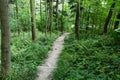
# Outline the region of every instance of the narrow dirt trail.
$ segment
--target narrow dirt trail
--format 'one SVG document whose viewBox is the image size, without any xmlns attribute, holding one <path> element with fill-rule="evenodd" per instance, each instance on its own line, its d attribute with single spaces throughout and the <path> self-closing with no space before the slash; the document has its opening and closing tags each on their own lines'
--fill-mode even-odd
<svg viewBox="0 0 120 80">
<path fill-rule="evenodd" d="M 69 33 L 64 33 L 63 35 L 56 39 L 56 40 L 53 44 L 53 45 L 52 49 L 48 52 L 48 58 L 46 59 L 44 64 L 41 65 L 43 66 L 38 66 L 38 71 L 36 80 L 51 80 L 52 73 L 57 66 L 57 62 L 60 54 L 63 48 L 64 39 L 68 34 Z"/>
</svg>

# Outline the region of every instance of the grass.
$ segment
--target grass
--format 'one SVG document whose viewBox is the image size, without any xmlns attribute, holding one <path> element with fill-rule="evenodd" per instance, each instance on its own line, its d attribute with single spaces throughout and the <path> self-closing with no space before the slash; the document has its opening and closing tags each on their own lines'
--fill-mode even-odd
<svg viewBox="0 0 120 80">
<path fill-rule="evenodd" d="M 114 40 L 110 35 L 104 36 L 105 35 L 98 36 L 100 35 L 96 35 L 93 37 L 83 38 L 80 40 L 79 41 L 75 40 L 73 35 L 70 35 L 70 37 L 66 38 L 65 43 L 65 47 L 62 53 L 58 62 L 58 67 L 55 71 L 54 73 L 53 80 L 120 80 L 120 47 Z"/>
<path fill-rule="evenodd" d="M 46 38 L 45 34 L 43 34 L 39 32 L 37 32 L 37 38 L 36 42 L 32 42 L 31 39 L 30 33 L 26 33 L 22 34 L 19 36 L 18 36 L 14 34 L 12 34 L 11 39 L 11 67 L 12 67 L 9 77 L 5 78 L 1 78 L 0 80 L 34 80 L 36 76 L 36 71 L 37 73 L 36 69 L 38 65 L 40 65 L 47 56 L 47 53 L 48 51 L 51 47 L 54 40 L 58 37 L 57 35 L 53 33 L 52 36 L 47 36 Z"/>
</svg>

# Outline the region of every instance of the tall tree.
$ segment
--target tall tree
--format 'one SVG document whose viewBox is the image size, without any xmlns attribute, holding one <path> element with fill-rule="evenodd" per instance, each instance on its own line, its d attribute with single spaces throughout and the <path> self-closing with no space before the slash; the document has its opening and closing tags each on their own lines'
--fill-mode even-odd
<svg viewBox="0 0 120 80">
<path fill-rule="evenodd" d="M 114 25 L 114 29 L 117 29 L 119 25 L 120 15 L 120 11 L 117 15 L 117 20 L 116 20 Z"/>
<path fill-rule="evenodd" d="M 108 33 L 107 32 L 108 25 L 112 16 L 114 7 L 115 7 L 115 1 L 113 0 L 113 2 L 111 6 L 107 17 L 104 25 L 104 33 Z"/>
<path fill-rule="evenodd" d="M 45 17 L 46 15 L 45 20 L 45 24 L 46 22 L 45 29 L 45 33 L 47 36 L 48 26 L 49 22 L 48 13 L 49 13 L 48 8 L 49 4 L 48 6 L 49 2 L 50 1 L 46 0 L 45 9 Z"/>
<path fill-rule="evenodd" d="M 58 8 L 59 0 L 56 0 L 56 31 L 58 28 Z"/>
<path fill-rule="evenodd" d="M 40 22 L 41 20 L 40 24 L 41 22 L 40 26 L 42 27 L 42 0 L 40 0 Z"/>
<path fill-rule="evenodd" d="M 53 0 L 49 0 L 49 23 L 50 21 L 49 27 L 49 31 L 51 35 L 52 32 L 52 27 L 53 15 Z"/>
<path fill-rule="evenodd" d="M 75 38 L 78 39 L 79 39 L 80 29 L 79 31 L 80 23 L 80 0 L 78 0 L 77 4 L 76 8 L 77 6 L 76 13 L 75 26 Z"/>
<path fill-rule="evenodd" d="M 61 31 L 63 34 L 64 28 L 64 0 L 62 0 L 62 11 L 61 24 Z"/>
<path fill-rule="evenodd" d="M 18 32 L 18 36 L 20 33 L 19 21 L 18 10 L 18 0 L 15 1 L 16 9 L 15 7 L 16 11 L 16 16 L 17 20 Z"/>
<path fill-rule="evenodd" d="M 88 25 L 89 27 L 90 17 L 90 7 L 89 5 L 88 11 L 87 20 L 88 20 L 86 24 L 86 32 L 89 28 Z"/>
<path fill-rule="evenodd" d="M 0 0 L 0 12 L 1 26 L 1 60 L 2 64 L 1 62 L 2 66 L 1 65 L 2 69 L 1 67 L 2 75 L 4 75 L 4 76 L 8 74 L 10 70 L 10 59 L 11 61 L 10 56 L 10 33 L 9 18 L 8 5 L 8 1 L 10 0 Z"/>
<path fill-rule="evenodd" d="M 35 13 L 35 0 L 30 0 L 30 4 L 31 16 L 31 20 L 32 32 L 32 40 L 35 41 L 36 37 L 36 26 Z"/>
</svg>

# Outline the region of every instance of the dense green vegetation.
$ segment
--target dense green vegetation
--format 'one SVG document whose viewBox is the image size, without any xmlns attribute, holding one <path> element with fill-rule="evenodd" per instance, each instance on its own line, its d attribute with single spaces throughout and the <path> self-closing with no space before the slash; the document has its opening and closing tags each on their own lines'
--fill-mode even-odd
<svg viewBox="0 0 120 80">
<path fill-rule="evenodd" d="M 12 34 L 11 49 L 11 62 L 12 68 L 10 73 L 8 77 L 9 78 L 0 78 L 0 80 L 34 80 L 36 75 L 37 66 L 41 64 L 44 58 L 45 59 L 47 57 L 48 49 L 49 51 L 51 47 L 53 42 L 57 37 L 57 35 L 53 33 L 51 37 L 49 36 L 45 36 L 45 34 L 38 32 L 37 36 L 38 38 L 35 43 L 32 42 L 30 38 L 30 33 L 26 33 L 22 34 L 18 37 L 16 34 Z"/>
<path fill-rule="evenodd" d="M 65 32 L 70 33 L 68 37 L 66 38 L 65 43 L 65 47 L 62 53 L 58 62 L 58 67 L 55 71 L 53 76 L 53 80 L 120 80 L 120 24 L 119 26 L 120 18 L 120 0 L 0 0 L 0 42 L 1 40 L 0 47 L 0 80 L 34 80 L 36 76 L 37 71 L 37 66 L 41 64 L 46 57 L 48 52 L 51 48 L 52 44 L 59 35 Z"/>
<path fill-rule="evenodd" d="M 75 40 L 73 35 L 70 35 L 65 41 L 65 48 L 62 53 L 59 60 L 58 64 L 58 68 L 55 71 L 54 75 L 53 80 L 119 80 L 120 78 L 120 46 L 119 46 L 111 35 L 103 35 L 87 36 L 86 38 L 84 37 L 80 40 Z"/>
</svg>

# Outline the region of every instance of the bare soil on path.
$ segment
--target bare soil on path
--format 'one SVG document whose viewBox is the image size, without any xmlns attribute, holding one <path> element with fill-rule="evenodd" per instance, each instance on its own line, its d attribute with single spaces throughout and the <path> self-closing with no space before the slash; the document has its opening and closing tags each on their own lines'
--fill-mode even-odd
<svg viewBox="0 0 120 80">
<path fill-rule="evenodd" d="M 53 44 L 53 45 L 52 49 L 48 52 L 48 56 L 46 60 L 45 58 L 45 62 L 41 65 L 43 66 L 38 66 L 38 69 L 37 76 L 36 80 L 51 80 L 52 74 L 54 70 L 57 66 L 57 62 L 60 54 L 64 46 L 63 47 L 65 37 L 69 34 L 68 33 L 64 33 L 63 35 L 56 39 L 56 40 Z"/>
</svg>

